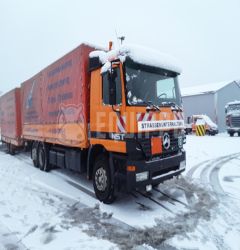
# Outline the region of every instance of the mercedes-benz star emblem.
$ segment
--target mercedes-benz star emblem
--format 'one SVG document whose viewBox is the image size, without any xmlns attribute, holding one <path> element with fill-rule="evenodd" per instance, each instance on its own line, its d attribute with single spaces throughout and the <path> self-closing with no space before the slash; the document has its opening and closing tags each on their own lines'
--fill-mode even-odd
<svg viewBox="0 0 240 250">
<path fill-rule="evenodd" d="M 164 133 L 163 138 L 163 146 L 167 151 L 170 147 L 170 137 L 168 133 Z"/>
</svg>

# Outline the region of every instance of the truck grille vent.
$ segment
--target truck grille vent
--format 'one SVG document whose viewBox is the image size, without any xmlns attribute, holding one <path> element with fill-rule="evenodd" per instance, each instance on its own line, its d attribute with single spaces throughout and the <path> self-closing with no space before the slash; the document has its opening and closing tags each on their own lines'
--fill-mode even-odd
<svg viewBox="0 0 240 250">
<path fill-rule="evenodd" d="M 233 127 L 240 127 L 240 116 L 236 116 L 238 117 L 233 117 L 231 118 L 231 122 Z"/>
<path fill-rule="evenodd" d="M 145 138 L 147 139 L 143 139 L 139 140 L 139 142 L 146 157 L 147 158 L 149 158 L 151 155 L 151 142 L 149 138 Z"/>
<path fill-rule="evenodd" d="M 169 149 L 167 150 L 163 148 L 163 152 L 161 156 L 163 158 L 164 158 L 175 155 L 179 150 L 178 141 L 178 137 L 176 138 L 173 133 L 169 133 L 170 137 L 170 145 L 171 145 Z M 148 138 L 143 138 L 138 140 L 142 148 L 143 152 L 144 153 L 146 158 L 150 158 L 152 156 L 151 153 L 151 140 Z"/>
</svg>

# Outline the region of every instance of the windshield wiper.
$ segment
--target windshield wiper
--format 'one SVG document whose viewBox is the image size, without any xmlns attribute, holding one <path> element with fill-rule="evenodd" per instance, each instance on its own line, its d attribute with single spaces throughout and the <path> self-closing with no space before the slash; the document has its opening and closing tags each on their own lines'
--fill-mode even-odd
<svg viewBox="0 0 240 250">
<path fill-rule="evenodd" d="M 147 110 L 152 110 L 154 108 L 156 110 L 160 111 L 160 108 L 156 105 L 151 102 L 153 101 L 141 101 L 145 104 L 150 106 L 146 107 Z"/>
<path fill-rule="evenodd" d="M 163 102 L 161 105 L 161 106 L 166 107 L 171 107 L 172 109 L 172 111 L 181 111 L 182 112 L 183 111 L 181 107 L 174 102 Z"/>
</svg>

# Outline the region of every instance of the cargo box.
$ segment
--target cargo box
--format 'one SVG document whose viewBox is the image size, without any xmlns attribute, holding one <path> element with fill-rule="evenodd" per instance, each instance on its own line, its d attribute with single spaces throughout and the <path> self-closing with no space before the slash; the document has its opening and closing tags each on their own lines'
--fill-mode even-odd
<svg viewBox="0 0 240 250">
<path fill-rule="evenodd" d="M 21 87 L 22 91 L 23 129 L 23 138 L 30 140 L 46 141 L 50 143 L 59 144 L 67 146 L 84 148 L 88 147 L 87 128 L 90 116 L 89 100 L 90 92 L 90 76 L 88 69 L 89 53 L 96 48 L 83 44 L 78 47 L 55 62 L 30 79 L 24 82 Z"/>
<path fill-rule="evenodd" d="M 0 111 L 1 113 L 0 117 L 1 121 L 1 138 L 3 142 L 10 143 L 16 146 L 20 146 L 22 143 L 21 137 L 22 133 L 21 119 L 21 115 L 20 92 L 20 88 L 15 88 L 9 92 L 4 95 L 0 97 Z"/>
</svg>

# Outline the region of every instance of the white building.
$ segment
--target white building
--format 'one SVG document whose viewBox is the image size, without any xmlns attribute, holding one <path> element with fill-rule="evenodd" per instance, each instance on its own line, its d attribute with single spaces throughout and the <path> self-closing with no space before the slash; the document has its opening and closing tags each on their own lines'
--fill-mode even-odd
<svg viewBox="0 0 240 250">
<path fill-rule="evenodd" d="M 223 132 L 226 130 L 225 121 L 225 105 L 231 101 L 240 100 L 240 81 L 230 81 L 226 82 L 195 86 L 180 89 L 182 93 L 183 105 L 185 114 L 185 118 L 186 122 L 188 117 L 195 114 L 205 114 L 209 116 L 218 126 L 219 132 Z"/>
</svg>

